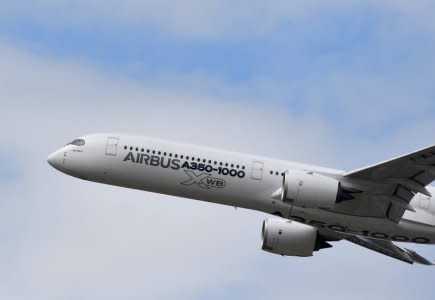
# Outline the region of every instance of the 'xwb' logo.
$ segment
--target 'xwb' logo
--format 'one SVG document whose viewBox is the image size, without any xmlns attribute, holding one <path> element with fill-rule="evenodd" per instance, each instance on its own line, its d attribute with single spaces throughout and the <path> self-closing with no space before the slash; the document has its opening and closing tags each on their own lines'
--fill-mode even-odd
<svg viewBox="0 0 435 300">
<path fill-rule="evenodd" d="M 181 183 L 181 184 L 189 186 L 195 184 L 204 189 L 217 188 L 223 188 L 226 186 L 226 182 L 224 180 L 217 178 L 213 177 L 209 174 L 205 173 L 202 173 L 198 175 L 193 171 L 189 170 L 185 170 L 186 175 L 190 178 L 189 179 Z"/>
</svg>

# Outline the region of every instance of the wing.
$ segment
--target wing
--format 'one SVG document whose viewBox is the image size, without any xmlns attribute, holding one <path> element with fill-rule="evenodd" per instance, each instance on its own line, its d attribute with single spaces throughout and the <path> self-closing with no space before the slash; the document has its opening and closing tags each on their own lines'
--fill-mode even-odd
<svg viewBox="0 0 435 300">
<path fill-rule="evenodd" d="M 399 247 L 392 242 L 391 241 L 375 239 L 364 236 L 333 231 L 324 228 L 319 230 L 319 234 L 322 238 L 323 241 L 334 241 L 346 240 L 353 243 L 366 248 L 410 264 L 435 265 L 435 263 L 425 258 L 414 251 L 409 249 Z"/>
<path fill-rule="evenodd" d="M 394 159 L 361 169 L 349 172 L 344 175 L 344 179 L 351 183 L 356 183 L 359 188 L 359 192 L 362 192 L 364 197 L 384 202 L 385 211 L 386 216 L 395 222 L 399 222 L 406 210 L 413 210 L 409 203 L 416 193 L 421 193 L 430 197 L 431 195 L 425 187 L 435 180 L 435 145 Z"/>
<path fill-rule="evenodd" d="M 349 236 L 344 238 L 353 243 L 377 252 L 391 257 L 402 261 L 411 264 L 416 263 L 426 265 L 435 265 L 435 263 L 430 261 L 417 253 L 415 251 L 404 248 L 399 247 L 390 241 L 378 240 L 365 237 L 361 236 Z"/>
</svg>

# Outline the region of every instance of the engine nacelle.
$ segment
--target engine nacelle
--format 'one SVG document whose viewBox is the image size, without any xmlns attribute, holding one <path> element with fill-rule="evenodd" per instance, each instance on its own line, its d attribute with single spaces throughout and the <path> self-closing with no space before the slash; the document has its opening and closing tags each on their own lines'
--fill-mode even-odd
<svg viewBox="0 0 435 300">
<path fill-rule="evenodd" d="M 281 219 L 268 219 L 263 222 L 262 231 L 262 250 L 280 255 L 305 257 L 312 256 L 313 252 L 323 248 L 332 247 L 318 236 L 318 230 L 312 227 L 298 222 Z"/>
<path fill-rule="evenodd" d="M 311 172 L 295 171 L 286 171 L 283 178 L 282 201 L 292 203 L 292 204 L 300 207 L 317 208 L 327 208 L 331 209 L 335 207 L 336 203 L 341 201 L 348 196 L 344 193 L 338 180 L 325 176 Z"/>
</svg>

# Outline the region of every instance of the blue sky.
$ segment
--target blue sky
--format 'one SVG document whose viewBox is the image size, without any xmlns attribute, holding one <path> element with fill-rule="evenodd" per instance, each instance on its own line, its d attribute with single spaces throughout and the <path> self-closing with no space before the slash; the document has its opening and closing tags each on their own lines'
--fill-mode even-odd
<svg viewBox="0 0 435 300">
<path fill-rule="evenodd" d="M 414 121 L 420 117 L 433 116 L 434 105 L 430 98 L 435 93 L 429 82 L 433 75 L 433 63 L 430 58 L 435 49 L 431 28 L 418 26 L 394 5 L 355 2 L 355 8 L 335 2 L 330 5 L 316 3 L 303 17 L 292 19 L 291 4 L 289 15 L 279 16 L 265 32 L 255 33 L 255 20 L 248 26 L 239 20 L 227 20 L 226 16 L 222 17 L 225 29 L 230 21 L 234 21 L 234 26 L 247 27 L 251 30 L 227 34 L 216 29 L 223 26 L 217 21 L 212 22 L 207 32 L 198 34 L 187 29 L 168 28 L 160 24 L 185 15 L 173 17 L 162 14 L 162 22 L 147 22 L 148 11 L 137 15 L 144 18 L 135 22 L 107 21 L 110 17 L 116 19 L 116 12 L 110 12 L 103 16 L 82 4 L 68 11 L 63 12 L 65 21 L 56 19 L 54 8 L 36 2 L 35 7 L 42 6 L 41 13 L 22 8 L 8 8 L 17 15 L 2 18 L 0 32 L 5 40 L 42 56 L 70 60 L 77 60 L 107 72 L 116 73 L 140 82 L 158 82 L 162 84 L 184 86 L 207 94 L 227 96 L 239 96 L 239 101 L 275 102 L 292 114 L 309 113 L 315 106 L 323 118 L 335 120 L 342 119 L 351 124 L 351 129 L 369 138 L 381 138 L 382 130 L 393 133 L 395 128 Z M 381 119 L 361 121 L 366 115 L 350 108 L 344 102 L 373 103 L 382 114 Z M 391 101 L 401 103 L 401 110 L 383 113 Z M 339 84 L 349 86 L 348 80 L 352 81 L 353 89 L 339 92 Z M 407 101 L 419 101 L 419 106 L 403 109 Z M 137 3 L 133 1 L 127 3 L 131 12 Z M 201 17 L 191 25 L 200 26 Z M 81 22 L 73 21 L 79 15 Z M 386 81 L 377 86 L 377 81 Z M 100 4 L 97 0 L 94 9 Z M 344 135 L 353 134 L 345 131 Z M 157 7 L 158 11 L 165 9 Z"/>
<path fill-rule="evenodd" d="M 57 1 L 31 0 L 25 3 L 5 2 L 0 4 L 0 96 L 2 107 L 0 111 L 0 192 L 0 237 L 0 298 L 5 299 L 174 299 L 268 298 L 375 299 L 433 299 L 432 269 L 409 266 L 342 242 L 308 260 L 275 256 L 260 251 L 260 230 L 264 214 L 194 201 L 82 182 L 55 172 L 45 163 L 48 154 L 75 137 L 91 132 L 112 131 L 134 133 L 346 169 L 357 168 L 434 143 L 435 113 L 435 38 L 434 3 L 425 0 L 415 3 L 404 1 L 260 1 L 194 0 L 182 1 Z M 433 258 L 433 247 L 412 247 Z"/>
</svg>

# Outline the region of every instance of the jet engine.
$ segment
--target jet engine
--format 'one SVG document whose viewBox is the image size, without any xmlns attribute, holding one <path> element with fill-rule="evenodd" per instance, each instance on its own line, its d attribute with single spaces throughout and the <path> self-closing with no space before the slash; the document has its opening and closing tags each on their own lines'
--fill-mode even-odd
<svg viewBox="0 0 435 300">
<path fill-rule="evenodd" d="M 353 199 L 352 195 L 342 189 L 340 181 L 335 179 L 312 172 L 294 171 L 285 171 L 283 179 L 283 186 L 281 192 L 282 201 L 292 203 L 292 204 L 300 207 L 317 208 L 326 208 L 331 209 L 335 207 L 336 203 L 346 200 Z"/>
<path fill-rule="evenodd" d="M 327 242 L 320 237 L 317 230 L 313 227 L 300 223 L 283 219 L 268 219 L 263 222 L 262 231 L 262 250 L 273 253 L 288 256 L 296 256 L 305 257 L 312 256 L 314 251 L 318 251 L 320 249 L 332 247 Z"/>
</svg>

